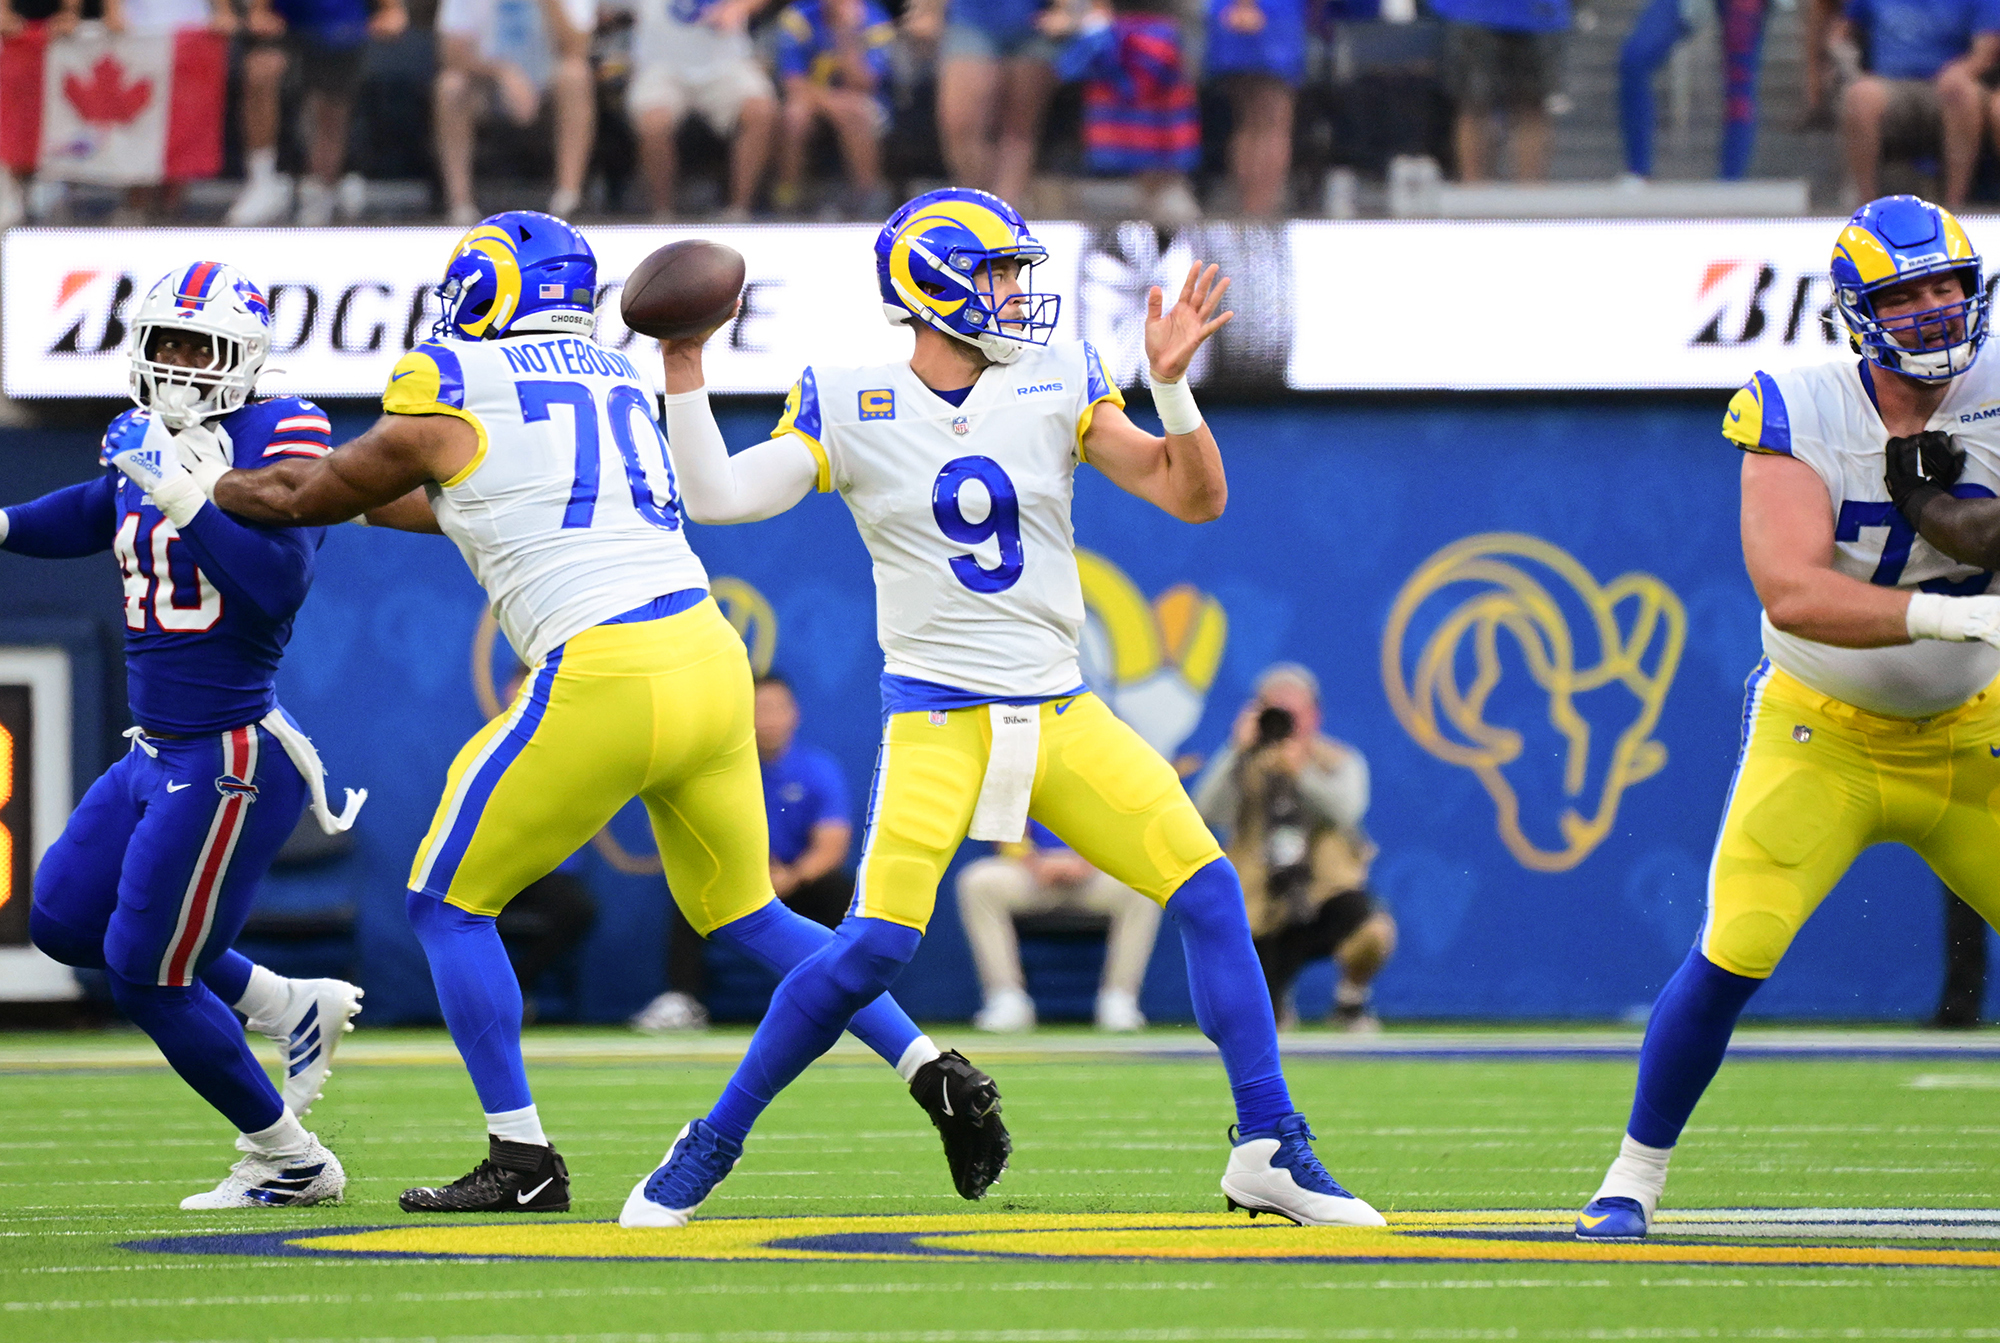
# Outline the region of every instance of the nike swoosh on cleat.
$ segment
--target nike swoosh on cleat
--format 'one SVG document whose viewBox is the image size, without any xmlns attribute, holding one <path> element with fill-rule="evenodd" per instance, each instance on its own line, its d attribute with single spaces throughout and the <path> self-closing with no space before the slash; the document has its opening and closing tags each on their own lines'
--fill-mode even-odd
<svg viewBox="0 0 2000 1343">
<path fill-rule="evenodd" d="M 1578 1220 L 1585 1227 L 1594 1229 L 1608 1219 L 1609 1214 L 1594 1217 L 1580 1214 Z"/>
<path fill-rule="evenodd" d="M 165 787 L 165 791 L 170 794 L 187 788 L 192 785 L 188 783 L 177 783 L 169 782 Z"/>
<path fill-rule="evenodd" d="M 955 1112 L 950 1104 L 949 1097 L 948 1081 L 941 1081 L 941 1095 L 944 1112 L 947 1116 L 955 1117 Z"/>
<path fill-rule="evenodd" d="M 516 1192 L 517 1204 L 525 1205 L 535 1197 L 553 1181 L 553 1177 L 549 1177 L 533 1189 L 524 1193 Z"/>
</svg>

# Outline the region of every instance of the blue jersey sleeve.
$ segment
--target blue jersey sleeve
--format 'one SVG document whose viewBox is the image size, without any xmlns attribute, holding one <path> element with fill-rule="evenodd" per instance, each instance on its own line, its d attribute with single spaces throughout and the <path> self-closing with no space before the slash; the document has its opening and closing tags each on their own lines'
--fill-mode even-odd
<svg viewBox="0 0 2000 1343">
<path fill-rule="evenodd" d="M 313 556 L 325 532 L 320 528 L 293 529 L 267 528 L 241 522 L 212 505 L 204 506 L 179 534 L 193 552 L 200 567 L 227 600 L 247 601 L 274 622 L 289 619 L 303 602 L 312 581 Z"/>
<path fill-rule="evenodd" d="M 4 509 L 9 525 L 0 549 L 39 558 L 68 558 L 86 556 L 110 548 L 116 531 L 117 513 L 115 497 L 117 474 L 109 471 L 96 479 L 61 489 L 38 499 Z"/>
<path fill-rule="evenodd" d="M 1984 33 L 2000 31 L 2000 0 L 1976 0 L 1973 13 L 1972 31 L 1975 36 Z"/>
</svg>

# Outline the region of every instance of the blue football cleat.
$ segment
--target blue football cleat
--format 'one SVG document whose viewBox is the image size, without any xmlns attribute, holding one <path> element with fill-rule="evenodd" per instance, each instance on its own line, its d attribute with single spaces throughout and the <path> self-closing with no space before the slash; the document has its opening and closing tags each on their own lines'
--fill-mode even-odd
<svg viewBox="0 0 2000 1343">
<path fill-rule="evenodd" d="M 1638 1199 L 1620 1196 L 1594 1198 L 1578 1216 L 1575 1226 L 1575 1237 L 1586 1240 L 1639 1240 L 1645 1237 L 1649 1228 L 1649 1216 Z"/>
<path fill-rule="evenodd" d="M 1270 1212 L 1302 1225 L 1385 1226 L 1385 1220 L 1377 1210 L 1339 1185 L 1326 1170 L 1308 1143 L 1314 1137 L 1303 1115 L 1295 1113 L 1278 1122 L 1274 1136 L 1248 1137 L 1234 1146 L 1221 1184 L 1231 1211 Z"/>
<path fill-rule="evenodd" d="M 683 1128 L 658 1168 L 630 1192 L 618 1221 L 622 1227 L 683 1227 L 743 1154 L 741 1144 L 717 1133 L 706 1121 L 697 1119 Z"/>
</svg>

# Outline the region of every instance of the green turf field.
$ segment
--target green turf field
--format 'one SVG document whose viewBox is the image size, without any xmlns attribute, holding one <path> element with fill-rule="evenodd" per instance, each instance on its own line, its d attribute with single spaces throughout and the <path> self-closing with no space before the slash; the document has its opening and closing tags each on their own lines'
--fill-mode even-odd
<svg viewBox="0 0 2000 1343">
<path fill-rule="evenodd" d="M 1469 1259 L 1383 1259 L 1384 1232 L 1214 1227 L 1228 1116 L 1220 1066 L 1209 1059 L 1087 1054 L 1088 1036 L 1052 1034 L 1002 1044 L 941 1030 L 999 1077 L 1018 1146 L 1009 1176 L 982 1205 L 952 1195 L 929 1123 L 888 1069 L 850 1052 L 820 1064 L 778 1102 L 687 1242 L 676 1232 L 622 1233 L 550 1222 L 607 1222 L 677 1128 L 714 1097 L 742 1036 L 663 1044 L 612 1031 L 531 1033 L 531 1071 L 546 1124 L 571 1166 L 577 1209 L 565 1219 L 418 1219 L 395 1209 L 400 1188 L 457 1177 L 483 1153 L 476 1102 L 441 1033 L 363 1032 L 353 1038 L 310 1125 L 341 1155 L 351 1178 L 345 1207 L 230 1214 L 182 1214 L 177 1200 L 218 1180 L 234 1156 L 225 1127 L 132 1037 L 0 1036 L 0 1340 L 13 1343 L 121 1343 L 126 1340 L 429 1339 L 736 1340 L 740 1343 L 1221 1339 L 1694 1338 L 2000 1338 L 2000 1267 L 1797 1263 L 1797 1251 L 1944 1252 L 2000 1264 L 2000 1225 L 1974 1225 L 1991 1238 L 1662 1235 L 1653 1243 L 1764 1256 L 1749 1262 L 1563 1262 L 1534 1256 L 1574 1245 L 1547 1234 L 1593 1190 L 1621 1127 L 1634 1069 L 1628 1059 L 1296 1057 L 1289 1074 L 1331 1170 L 1386 1212 L 1513 1209 L 1526 1231 L 1423 1239 L 1431 1255 L 1467 1245 Z M 1734 1059 L 1724 1070 L 1677 1157 L 1670 1207 L 2000 1209 L 2000 1065 L 1989 1052 L 1960 1057 Z M 120 1243 L 188 1235 L 411 1226 L 449 1241 L 364 1238 L 343 1245 L 399 1249 L 402 1259 L 298 1254 L 274 1240 L 230 1255 L 133 1251 Z M 476 1258 L 508 1252 L 626 1254 L 636 1252 L 781 1256 L 713 1259 Z M 981 1221 L 827 1221 L 910 1214 Z M 1191 1036 L 1157 1031 L 1148 1040 L 1188 1046 Z M 799 1218 L 795 1226 L 717 1220 Z"/>
</svg>

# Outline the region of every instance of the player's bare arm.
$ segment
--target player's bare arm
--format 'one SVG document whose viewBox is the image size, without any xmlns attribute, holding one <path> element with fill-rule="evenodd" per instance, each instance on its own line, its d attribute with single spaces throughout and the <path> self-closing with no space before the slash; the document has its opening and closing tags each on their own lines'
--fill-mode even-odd
<svg viewBox="0 0 2000 1343">
<path fill-rule="evenodd" d="M 365 433 L 323 458 L 282 462 L 254 471 L 231 471 L 216 481 L 213 497 L 220 508 L 250 520 L 281 526 L 331 525 L 394 504 L 393 518 L 411 519 L 413 507 L 406 498 L 426 482 L 448 480 L 472 462 L 479 448 L 477 433 L 469 423 L 453 416 L 386 414 Z"/>
<path fill-rule="evenodd" d="M 443 535 L 443 530 L 437 520 L 428 495 L 421 486 L 389 504 L 368 510 L 363 516 L 367 524 L 371 526 L 416 533 Z"/>
<path fill-rule="evenodd" d="M 1157 437 L 1135 426 L 1120 407 L 1100 404 L 1084 440 L 1085 457 L 1117 485 L 1183 521 L 1199 523 L 1215 520 L 1223 513 L 1228 495 L 1225 471 L 1214 436 L 1194 408 L 1183 381 L 1194 356 L 1204 342 L 1234 317 L 1233 311 L 1216 312 L 1230 283 L 1213 264 L 1204 269 L 1198 260 L 1191 267 L 1175 304 L 1165 311 L 1163 291 L 1155 286 L 1149 293 L 1145 342 L 1156 398 L 1167 433 Z M 1173 417 L 1170 387 L 1185 397 L 1187 411 L 1197 417 L 1191 427 Z"/>
<path fill-rule="evenodd" d="M 1840 647 L 1867 648 L 1910 643 L 1906 621 L 1910 592 L 1866 583 L 1838 572 L 1833 566 L 1835 547 L 1833 510 L 1825 485 L 1809 465 L 1785 456 L 1752 453 L 1744 456 L 1741 479 L 1742 497 L 1741 526 L 1746 568 L 1772 624 L 1785 633 Z"/>
<path fill-rule="evenodd" d="M 1951 558 L 1989 570 L 2000 569 L 2000 499 L 1983 498 L 1961 499 L 1941 494 L 1923 507 L 1918 531 L 1926 541 Z"/>
<path fill-rule="evenodd" d="M 690 338 L 661 341 L 669 450 L 682 503 L 689 518 L 700 524 L 721 525 L 758 521 L 788 510 L 810 493 L 817 479 L 817 463 L 802 441 L 788 433 L 731 455 L 706 398 L 702 351 L 707 339 L 734 319 L 734 311 L 727 320 Z"/>
</svg>

